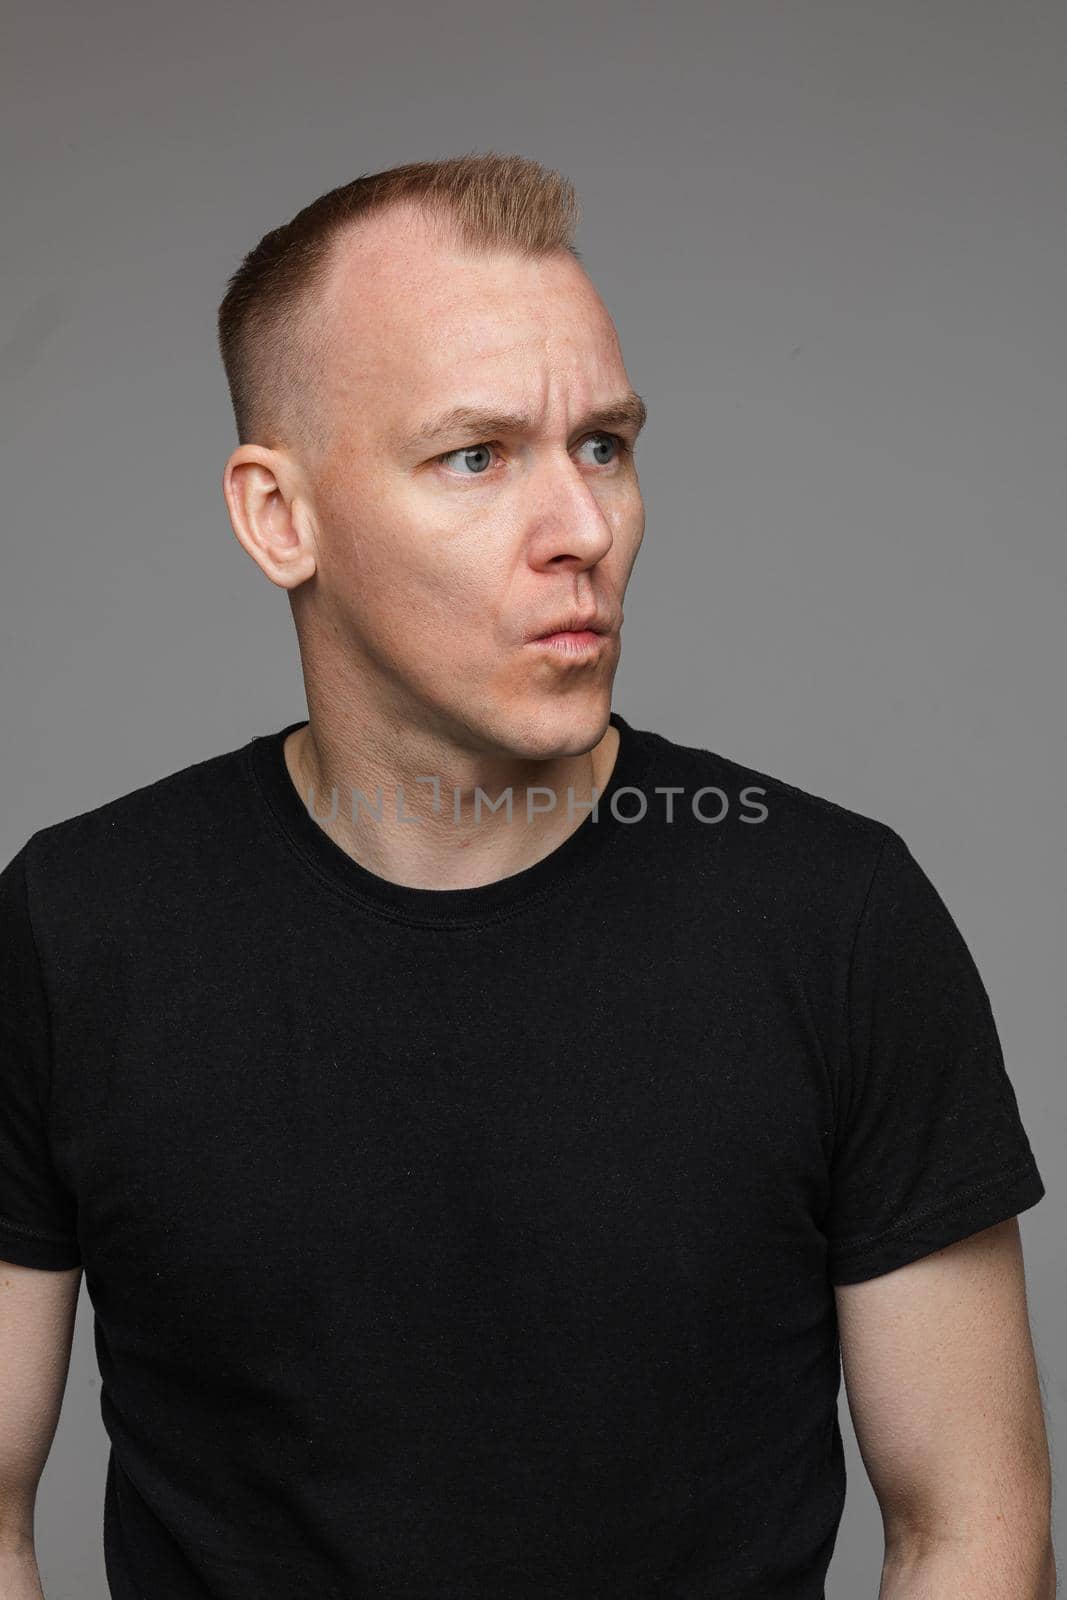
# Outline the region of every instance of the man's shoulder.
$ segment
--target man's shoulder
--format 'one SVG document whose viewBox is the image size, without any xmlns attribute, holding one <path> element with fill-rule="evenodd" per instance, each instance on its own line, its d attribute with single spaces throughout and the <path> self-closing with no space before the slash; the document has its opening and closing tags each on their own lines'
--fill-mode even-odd
<svg viewBox="0 0 1067 1600">
<path fill-rule="evenodd" d="M 780 871 L 787 862 L 802 875 L 851 872 L 869 876 L 888 838 L 900 837 L 886 820 L 786 778 L 778 771 L 771 771 L 703 745 L 684 743 L 651 730 L 642 730 L 649 756 L 645 775 L 651 789 L 672 785 L 683 790 L 675 799 L 675 813 L 690 823 L 707 823 L 705 832 L 714 835 L 731 822 L 734 838 L 748 838 L 760 847 L 759 856 Z"/>
<path fill-rule="evenodd" d="M 31 904 L 37 895 L 44 903 L 59 895 L 68 904 L 80 902 L 85 908 L 151 890 L 152 884 L 168 889 L 167 873 L 186 874 L 197 860 L 215 859 L 226 844 L 226 833 L 241 828 L 241 812 L 250 805 L 251 790 L 244 766 L 249 743 L 177 767 L 146 783 L 85 810 L 40 827 L 28 837 L 22 849 Z"/>
</svg>

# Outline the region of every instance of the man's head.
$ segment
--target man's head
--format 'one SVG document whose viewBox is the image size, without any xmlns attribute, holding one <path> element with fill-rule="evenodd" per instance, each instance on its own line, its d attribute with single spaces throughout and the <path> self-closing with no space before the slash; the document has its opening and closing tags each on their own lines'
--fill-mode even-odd
<svg viewBox="0 0 1067 1600">
<path fill-rule="evenodd" d="M 223 484 L 235 533 L 266 574 L 290 594 L 309 692 L 373 717 L 379 727 L 417 727 L 461 748 L 537 759 L 589 750 L 606 728 L 619 650 L 624 593 L 643 533 L 644 511 L 632 450 L 645 410 L 629 384 L 613 323 L 570 242 L 577 208 L 567 181 L 522 158 L 488 155 L 394 169 L 325 196 L 258 245 L 232 279 L 219 313 L 219 333 L 241 443 L 227 461 Z M 587 618 L 604 631 L 598 644 L 580 651 L 529 642 L 552 628 L 578 627 Z"/>
</svg>

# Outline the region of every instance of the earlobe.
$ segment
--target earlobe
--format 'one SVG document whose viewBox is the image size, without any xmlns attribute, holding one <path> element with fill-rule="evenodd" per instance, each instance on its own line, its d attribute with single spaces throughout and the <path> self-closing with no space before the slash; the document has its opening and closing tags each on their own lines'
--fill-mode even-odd
<svg viewBox="0 0 1067 1600">
<path fill-rule="evenodd" d="M 313 575 L 316 563 L 312 539 L 305 519 L 296 515 L 296 499 L 287 485 L 287 477 L 278 453 L 258 446 L 242 445 L 228 458 L 223 475 L 222 486 L 233 531 L 242 547 L 272 582 L 287 590 L 295 589 Z"/>
</svg>

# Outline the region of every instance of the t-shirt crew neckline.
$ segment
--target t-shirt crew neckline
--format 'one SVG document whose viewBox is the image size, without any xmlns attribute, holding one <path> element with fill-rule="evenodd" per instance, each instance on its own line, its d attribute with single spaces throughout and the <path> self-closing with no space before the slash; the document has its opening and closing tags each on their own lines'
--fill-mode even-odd
<svg viewBox="0 0 1067 1600">
<path fill-rule="evenodd" d="M 635 825 L 644 808 L 636 796 L 622 796 L 616 815 L 615 797 L 628 786 L 638 786 L 648 761 L 647 741 L 617 711 L 610 712 L 610 722 L 618 730 L 619 742 L 614 767 L 598 798 L 596 816 L 588 809 L 574 831 L 548 855 L 514 874 L 480 886 L 439 890 L 400 885 L 384 878 L 359 863 L 342 848 L 311 815 L 291 776 L 284 757 L 284 744 L 290 733 L 308 724 L 305 717 L 273 733 L 254 737 L 245 750 L 252 778 L 292 848 L 314 872 L 341 893 L 392 920 L 427 926 L 454 927 L 494 920 L 533 903 L 590 868 L 620 831 Z M 514 796 L 514 826 L 524 827 L 524 806 L 521 797 Z M 375 804 L 375 785 L 365 791 L 368 804 Z M 316 798 L 316 806 L 324 809 L 328 801 Z M 566 791 L 558 803 L 567 806 Z M 338 790 L 340 804 L 345 790 Z"/>
</svg>

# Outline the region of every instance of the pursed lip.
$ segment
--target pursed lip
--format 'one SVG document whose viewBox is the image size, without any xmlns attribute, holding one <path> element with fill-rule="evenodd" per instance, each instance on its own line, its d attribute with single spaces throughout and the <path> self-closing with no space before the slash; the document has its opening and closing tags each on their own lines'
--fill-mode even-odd
<svg viewBox="0 0 1067 1600">
<path fill-rule="evenodd" d="M 591 632 L 598 634 L 608 634 L 611 630 L 609 624 L 594 614 L 593 618 L 570 616 L 565 618 L 537 633 L 529 636 L 526 642 L 535 642 L 557 634 Z"/>
</svg>

